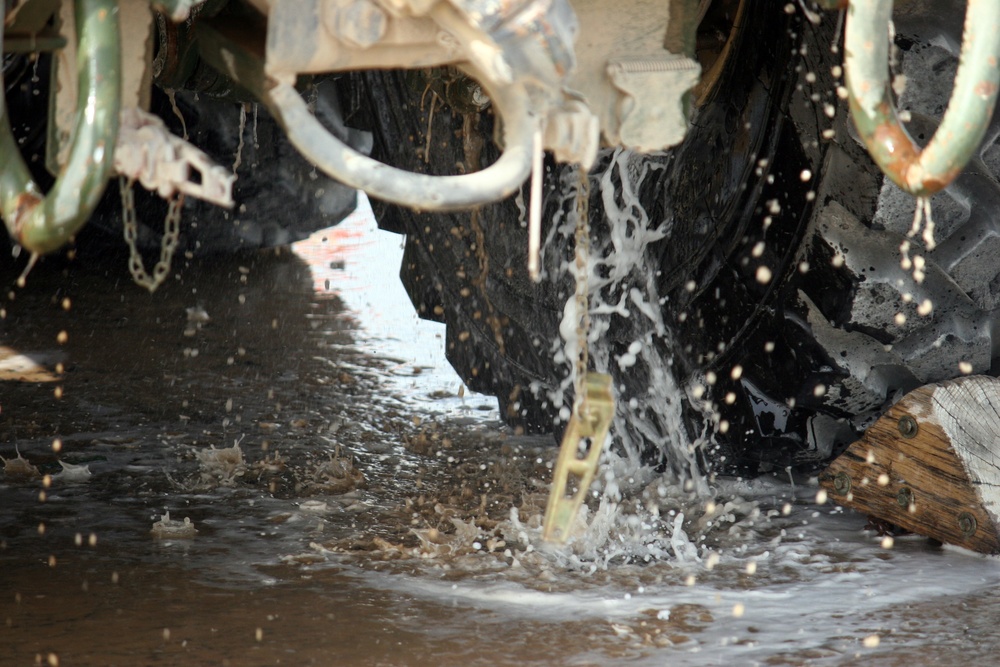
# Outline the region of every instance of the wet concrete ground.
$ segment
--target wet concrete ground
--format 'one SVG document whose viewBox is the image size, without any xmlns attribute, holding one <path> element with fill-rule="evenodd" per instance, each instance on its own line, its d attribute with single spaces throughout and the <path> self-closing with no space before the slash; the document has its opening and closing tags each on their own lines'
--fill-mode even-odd
<svg viewBox="0 0 1000 667">
<path fill-rule="evenodd" d="M 459 467 L 429 450 L 470 438 L 482 446 L 504 438 L 490 418 L 490 401 L 462 396 L 461 382 L 447 369 L 423 365 L 441 351 L 420 349 L 428 342 L 399 329 L 399 321 L 415 326 L 415 315 L 399 311 L 401 289 L 365 314 L 347 309 L 341 297 L 380 299 L 380 289 L 358 296 L 355 291 L 372 267 L 347 266 L 357 248 L 371 245 L 357 226 L 346 225 L 299 248 L 316 266 L 287 251 L 189 263 L 152 296 L 129 281 L 124 256 L 96 258 L 84 250 L 75 260 L 49 259 L 34 269 L 23 289 L 15 285 L 22 262 L 6 262 L 0 365 L 0 457 L 23 456 L 38 473 L 4 475 L 0 519 L 0 619 L 0 663 L 121 664 L 428 664 L 436 661 L 433 644 L 459 642 L 449 651 L 457 659 L 471 650 L 466 632 L 438 634 L 423 621 L 462 613 L 369 585 L 334 568 L 302 569 L 326 557 L 310 555 L 310 542 L 333 540 L 351 550 L 371 549 L 373 536 L 416 545 L 408 517 L 394 516 L 415 497 L 419 513 L 436 514 L 421 496 L 451 482 L 443 468 Z M 150 527 L 166 512 L 191 519 L 198 532 L 194 538 L 154 539 Z M 237 444 L 244 458 L 236 467 L 206 470 L 197 453 Z M 378 341 L 398 335 L 406 360 L 380 355 Z M 90 477 L 67 482 L 60 462 L 89 467 Z M 495 507 L 514 497 L 499 490 Z M 420 334 L 434 345 L 438 336 Z"/>
<path fill-rule="evenodd" d="M 178 276 L 152 296 L 130 283 L 124 255 L 44 261 L 20 289 L 14 284 L 23 261 L 0 263 L 0 457 L 20 455 L 38 471 L 0 476 L 0 665 L 177 665 L 770 664 L 950 664 L 960 659 L 991 659 L 1000 643 L 995 624 L 1000 566 L 995 560 L 902 538 L 889 550 L 862 528 L 865 519 L 816 502 L 809 480 L 728 482 L 720 486 L 718 508 L 660 488 L 663 522 L 649 528 L 623 514 L 594 512 L 590 541 L 567 550 L 548 549 L 536 538 L 554 447 L 550 438 L 520 438 L 502 429 L 490 400 L 465 395 L 441 357 L 439 331 L 418 327 L 401 291 L 387 292 L 398 262 L 398 238 L 374 235 L 363 216 L 291 252 L 179 264 Z M 153 525 L 168 510 L 174 521 L 190 518 L 197 534 L 153 536 Z M 685 533 L 665 534 L 679 512 L 686 512 Z M 66 474 L 60 462 L 89 467 L 90 476 Z"/>
</svg>

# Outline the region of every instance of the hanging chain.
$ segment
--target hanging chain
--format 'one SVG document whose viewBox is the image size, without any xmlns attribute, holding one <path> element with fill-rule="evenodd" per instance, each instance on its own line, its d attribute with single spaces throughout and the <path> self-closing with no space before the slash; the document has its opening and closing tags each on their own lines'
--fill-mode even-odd
<svg viewBox="0 0 1000 667">
<path fill-rule="evenodd" d="M 575 301 L 579 318 L 576 331 L 579 348 L 574 367 L 574 410 L 568 422 L 553 471 L 553 480 L 548 499 L 543 525 L 543 539 L 563 543 L 570 537 L 576 518 L 596 474 L 615 411 L 611 375 L 588 371 L 590 318 L 589 311 L 589 185 L 587 169 L 578 167 L 579 183 L 576 201 L 577 219 L 575 233 Z"/>
<path fill-rule="evenodd" d="M 586 379 L 589 361 L 589 336 L 590 326 L 589 303 L 589 257 L 590 253 L 589 200 L 590 194 L 588 172 L 583 166 L 578 166 L 579 181 L 576 202 L 575 256 L 576 304 L 579 317 L 576 333 L 579 348 L 576 367 L 574 388 L 575 392 L 574 411 L 580 417 L 586 417 L 588 412 L 587 405 Z"/>
<path fill-rule="evenodd" d="M 119 180 L 123 211 L 124 238 L 130 249 L 129 269 L 135 283 L 145 288 L 152 293 L 163 283 L 169 273 L 173 256 L 179 242 L 180 221 L 184 195 L 180 194 L 169 200 L 168 210 L 164 222 L 164 232 L 161 243 L 160 258 L 153 269 L 153 276 L 149 275 L 145 269 L 142 257 L 137 247 L 138 229 L 132 189 L 133 182 L 120 175 Z"/>
</svg>

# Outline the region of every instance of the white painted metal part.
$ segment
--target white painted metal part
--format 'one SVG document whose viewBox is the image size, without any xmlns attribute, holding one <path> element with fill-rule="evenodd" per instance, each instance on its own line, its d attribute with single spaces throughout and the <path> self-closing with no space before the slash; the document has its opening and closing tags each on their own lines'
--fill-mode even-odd
<svg viewBox="0 0 1000 667">
<path fill-rule="evenodd" d="M 236 177 L 215 163 L 203 152 L 179 137 L 173 135 L 159 117 L 134 107 L 122 109 L 119 134 L 114 156 L 114 167 L 118 174 L 137 181 L 149 190 L 157 192 L 162 198 L 169 198 L 178 192 L 204 200 L 217 205 L 229 207 L 233 206 L 232 189 Z M 198 181 L 192 180 L 193 172 L 200 174 Z"/>
</svg>

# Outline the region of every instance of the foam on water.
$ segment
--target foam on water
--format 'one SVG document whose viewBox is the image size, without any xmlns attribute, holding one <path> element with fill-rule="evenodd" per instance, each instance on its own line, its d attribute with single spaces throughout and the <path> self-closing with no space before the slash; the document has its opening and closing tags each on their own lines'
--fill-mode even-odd
<svg viewBox="0 0 1000 667">
<path fill-rule="evenodd" d="M 1000 583 L 1000 562 L 958 549 L 937 549 L 920 538 L 898 539 L 891 550 L 860 531 L 857 517 L 838 508 L 809 503 L 815 487 L 792 487 L 785 482 L 730 483 L 729 493 L 743 492 L 748 502 L 765 508 L 754 521 L 736 521 L 712 535 L 725 545 L 713 558 L 702 558 L 683 530 L 668 531 L 675 557 L 657 563 L 623 564 L 598 573 L 586 553 L 578 560 L 579 543 L 560 549 L 540 545 L 498 568 L 492 555 L 470 549 L 454 549 L 448 555 L 425 558 L 425 577 L 385 577 L 385 573 L 358 572 L 369 584 L 514 619 L 589 624 L 590 642 L 601 636 L 631 651 L 638 664 L 662 664 L 668 647 L 671 664 L 765 664 L 784 656 L 787 664 L 840 664 L 846 659 L 871 658 L 903 646 L 924 646 L 949 620 L 933 618 L 937 604 L 952 605 L 962 598 L 972 599 Z M 534 541 L 534 530 L 514 514 L 504 529 L 511 539 Z M 554 645 L 552 655 L 575 655 L 572 647 Z M 604 519 L 593 516 L 587 530 L 598 530 Z M 473 530 L 465 530 L 464 539 L 480 539 Z M 735 508 L 717 508 L 716 519 Z M 673 519 L 678 528 L 685 519 L 678 513 Z"/>
</svg>

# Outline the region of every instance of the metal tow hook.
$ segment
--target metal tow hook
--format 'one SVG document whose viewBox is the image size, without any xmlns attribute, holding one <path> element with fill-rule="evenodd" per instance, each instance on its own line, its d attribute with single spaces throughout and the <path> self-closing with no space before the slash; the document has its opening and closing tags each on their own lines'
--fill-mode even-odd
<svg viewBox="0 0 1000 667">
<path fill-rule="evenodd" d="M 74 10 L 78 45 L 78 95 L 74 136 L 68 160 L 51 190 L 45 196 L 32 179 L 12 132 L 5 102 L 0 94 L 0 154 L 4 158 L 0 169 L 0 211 L 11 238 L 31 252 L 41 254 L 56 250 L 69 240 L 85 223 L 100 199 L 112 168 L 114 151 L 118 134 L 121 99 L 121 50 L 117 0 L 77 0 Z M 0 31 L 0 54 L 3 50 L 2 29 Z"/>
<path fill-rule="evenodd" d="M 585 380 L 585 397 L 571 417 L 562 441 L 554 472 L 552 486 L 547 504 L 543 527 L 543 540 L 563 543 L 569 538 L 571 526 L 595 475 L 614 414 L 614 403 L 611 390 L 613 381 L 609 375 L 589 372 Z M 571 495 L 566 495 L 570 474 L 579 480 L 577 488 Z M 578 457 L 582 444 L 587 444 L 583 458 Z"/>
<path fill-rule="evenodd" d="M 995 106 L 1000 82 L 1000 3 L 995 0 L 968 0 L 959 65 L 951 98 L 941 124 L 928 145 L 922 151 L 901 125 L 887 85 L 889 40 L 887 27 L 891 18 L 893 0 L 849 0 L 845 31 L 845 77 L 852 119 L 870 154 L 883 172 L 904 191 L 919 197 L 925 197 L 943 189 L 959 175 L 982 142 Z"/>
<path fill-rule="evenodd" d="M 416 0 L 381 0 L 388 14 L 433 21 L 439 42 L 452 45 L 429 65 L 451 64 L 477 81 L 486 93 L 503 126 L 502 153 L 494 163 L 478 172 L 452 176 L 435 176 L 398 169 L 363 155 L 346 144 L 323 126 L 295 86 L 296 76 L 302 67 L 334 72 L 342 63 L 332 60 L 321 67 L 308 58 L 298 61 L 300 48 L 282 43 L 285 23 L 312 12 L 319 17 L 320 3 L 306 3 L 293 14 L 278 13 L 278 8 L 298 3 L 279 3 L 269 16 L 266 54 L 247 48 L 245 36 L 236 34 L 222 21 L 200 21 L 195 29 L 201 58 L 245 87 L 264 103 L 299 152 L 329 176 L 380 199 L 424 211 L 447 211 L 473 207 L 508 197 L 517 191 L 531 173 L 536 133 L 560 138 L 545 145 L 560 159 L 591 165 L 597 152 L 599 129 L 595 116 L 568 103 L 562 84 L 574 66 L 572 46 L 576 20 L 566 0 L 542 0 L 526 3 L 494 3 L 471 0 L 420 2 Z M 361 37 L 351 32 L 339 36 L 354 44 Z M 362 39 L 366 45 L 378 36 L 380 29 Z M 374 52 L 379 47 L 373 43 L 367 49 Z M 580 130 L 562 132 L 568 126 Z M 420 8 L 402 11 L 408 5 Z"/>
</svg>

